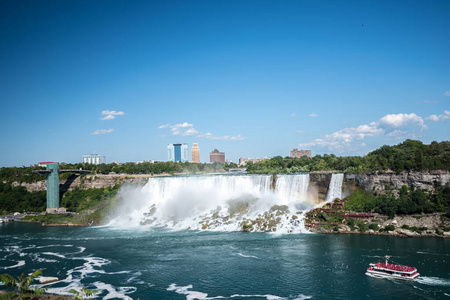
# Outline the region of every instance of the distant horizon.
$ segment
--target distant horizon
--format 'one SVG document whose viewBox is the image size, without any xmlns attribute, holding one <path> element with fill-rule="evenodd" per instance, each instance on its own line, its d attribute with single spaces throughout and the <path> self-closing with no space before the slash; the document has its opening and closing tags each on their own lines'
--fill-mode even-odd
<svg viewBox="0 0 450 300">
<path fill-rule="evenodd" d="M 44 161 L 79 162 L 83 154 L 95 152 L 105 156 L 108 161 L 167 161 L 166 145 L 177 141 L 190 144 L 199 143 L 201 162 L 209 162 L 209 153 L 215 148 L 225 153 L 228 160 L 238 162 L 239 158 L 286 157 L 293 148 L 311 150 L 314 155 L 332 153 L 338 156 L 362 156 L 384 145 L 395 145 L 409 138 L 425 142 L 449 140 L 450 127 L 450 1 L 438 0 L 427 2 L 405 0 L 368 2 L 355 1 L 251 0 L 221 2 L 201 0 L 193 1 L 142 1 L 125 2 L 101 0 L 90 2 L 46 0 L 1 1 L 0 35 L 2 42 L 0 49 L 0 150 L 0 166 L 22 166 Z"/>
<path fill-rule="evenodd" d="M 80 160 L 79 162 L 55 161 L 40 161 L 33 164 L 28 165 L 4 166 L 0 166 L 1 167 L 23 167 L 21 166 L 29 167 L 38 165 L 40 163 L 60 163 L 73 164 L 84 163 Z M 118 161 L 114 160 L 109 162 L 106 156 L 106 164 L 110 164 L 116 162 L 119 164 L 132 163 L 153 162 L 151 161 L 158 162 L 169 162 L 169 160 L 154 160 L 152 159 L 136 161 Z M 324 156 L 325 155 L 334 155 L 338 157 L 353 156 L 358 156 L 362 157 L 368 154 L 368 153 L 361 155 L 337 155 L 333 153 L 315 154 L 311 152 L 311 157 L 318 155 Z M 273 156 L 251 157 L 244 157 L 242 156 L 238 158 L 246 158 L 244 159 L 250 158 L 255 159 L 268 157 L 270 159 L 277 156 L 286 157 L 290 157 L 290 155 L 275 155 Z M 233 162 L 234 163 L 239 164 L 239 159 L 236 161 L 232 161 L 228 160 L 225 152 L 225 158 L 229 163 Z M 207 164 L 212 162 L 206 161 L 200 161 L 200 164 Z M 440 141 L 434 141 L 439 143 L 444 142 L 449 142 L 449 140 L 444 140 Z M 395 145 L 403 143 L 406 139 L 396 144 L 395 144 Z M 421 141 L 424 145 L 430 145 L 431 143 L 424 143 Z M 371 150 L 374 151 L 385 145 L 381 145 L 379 148 Z M 191 155 L 191 151 L 189 147 L 189 156 Z M 197 163 L 190 160 L 186 162 Z M 297 149 L 300 150 L 310 150 L 308 149 Z M 103 155 L 101 154 L 92 154 L 95 155 Z M 87 155 L 92 155 L 91 153 Z"/>
</svg>

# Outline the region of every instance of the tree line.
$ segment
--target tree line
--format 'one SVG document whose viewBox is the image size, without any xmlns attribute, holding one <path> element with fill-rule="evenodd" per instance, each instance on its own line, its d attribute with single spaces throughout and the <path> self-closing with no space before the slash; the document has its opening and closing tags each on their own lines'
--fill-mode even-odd
<svg viewBox="0 0 450 300">
<path fill-rule="evenodd" d="M 346 173 L 360 173 L 374 171 L 378 170 L 382 171 L 391 170 L 398 173 L 404 171 L 450 170 L 450 142 L 446 141 L 440 142 L 433 142 L 429 145 L 425 145 L 420 141 L 408 139 L 397 145 L 391 146 L 385 145 L 371 152 L 364 156 L 343 156 L 339 157 L 332 154 L 317 155 L 311 158 L 304 156 L 301 158 L 296 158 L 276 156 L 268 160 L 247 164 L 247 172 L 255 174 L 260 173 L 289 173 L 319 171 L 338 171 Z"/>
<path fill-rule="evenodd" d="M 91 174 L 147 174 L 151 175 L 160 174 L 169 174 L 194 173 L 211 173 L 224 171 L 228 171 L 228 169 L 237 167 L 237 164 L 233 163 L 223 164 L 219 162 L 215 162 L 211 164 L 205 163 L 177 162 L 149 162 L 145 161 L 140 163 L 129 162 L 121 164 L 112 163 L 95 165 L 94 164 L 80 163 L 73 164 L 67 163 L 60 163 L 60 169 L 91 170 Z M 34 170 L 45 170 L 45 167 L 31 166 L 29 167 L 6 167 L 0 168 L 0 181 L 5 182 L 23 182 L 30 183 L 46 179 L 41 175 L 33 173 Z M 61 173 L 59 179 L 66 179 L 73 173 Z"/>
<path fill-rule="evenodd" d="M 255 163 L 249 162 L 246 167 L 248 173 L 289 173 L 319 171 L 338 171 L 348 173 L 360 173 L 378 170 L 382 171 L 391 170 L 397 172 L 407 171 L 444 170 L 450 171 L 450 142 L 446 141 L 440 142 L 433 142 L 428 145 L 416 140 L 407 140 L 397 145 L 391 146 L 385 145 L 363 156 L 338 156 L 331 154 L 317 155 L 311 158 L 304 157 L 298 158 L 276 156 L 268 160 Z M 130 162 L 122 164 L 113 163 L 96 165 L 84 163 L 68 164 L 70 163 L 60 163 L 60 169 L 78 169 L 91 170 L 91 174 L 108 174 L 112 173 L 121 174 L 168 174 L 191 173 L 210 173 L 224 171 L 238 166 L 234 163 L 224 164 L 217 162 L 212 164 L 204 163 L 178 162 L 145 162 L 139 163 Z M 43 167 L 32 166 L 28 167 L 6 167 L 0 168 L 0 182 L 34 182 L 45 179 L 40 175 L 32 173 L 33 170 L 43 170 Z M 64 173 L 60 175 L 61 179 L 67 178 L 72 173 Z"/>
</svg>

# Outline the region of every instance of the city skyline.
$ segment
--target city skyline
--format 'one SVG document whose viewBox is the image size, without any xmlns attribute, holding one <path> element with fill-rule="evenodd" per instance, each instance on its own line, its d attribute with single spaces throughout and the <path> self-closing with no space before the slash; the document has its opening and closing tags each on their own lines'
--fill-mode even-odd
<svg viewBox="0 0 450 300">
<path fill-rule="evenodd" d="M 200 144 L 200 162 L 209 162 L 209 152 L 217 148 L 224 152 L 230 161 L 238 162 L 240 157 L 260 157 L 289 156 L 292 149 L 310 149 L 313 154 L 363 155 L 384 145 L 395 145 L 410 137 L 426 143 L 449 140 L 450 124 L 450 37 L 450 1 L 384 1 L 372 2 L 350 1 L 241 1 L 237 2 L 185 1 L 162 2 L 156 1 L 113 2 L 102 0 L 91 2 L 45 0 L 46 1 L 1 1 L 0 35 L 2 39 L 0 50 L 0 137 L 0 167 L 30 165 L 46 161 L 77 163 L 84 153 L 101 153 L 111 161 L 167 161 L 165 147 L 171 143 Z"/>
</svg>

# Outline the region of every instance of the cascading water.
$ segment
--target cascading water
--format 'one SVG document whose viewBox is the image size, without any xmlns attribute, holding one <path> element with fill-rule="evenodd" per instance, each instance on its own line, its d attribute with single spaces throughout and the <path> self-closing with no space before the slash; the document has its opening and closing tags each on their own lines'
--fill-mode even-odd
<svg viewBox="0 0 450 300">
<path fill-rule="evenodd" d="M 315 206 L 314 199 L 308 199 L 309 174 L 297 174 L 295 175 L 278 175 L 274 189 L 272 189 L 272 175 L 220 175 L 150 178 L 145 186 L 141 188 L 124 188 L 119 192 L 123 202 L 118 211 L 119 216 L 110 222 L 110 226 L 129 227 L 144 225 L 177 229 L 204 229 L 226 231 L 259 231 L 287 233 L 292 232 L 308 232 L 304 227 L 304 213 Z M 333 189 L 338 189 L 339 182 L 332 174 Z M 337 194 L 334 191 L 331 197 Z"/>
<path fill-rule="evenodd" d="M 278 175 L 275 189 L 279 196 L 283 199 L 297 199 L 301 202 L 306 202 L 307 198 L 307 193 L 309 185 L 309 174 L 303 174 L 299 175 Z"/>
<path fill-rule="evenodd" d="M 338 198 L 342 200 L 342 186 L 343 182 L 344 174 L 340 173 L 342 174 L 332 174 L 331 180 L 329 186 L 325 202 L 327 202 L 325 203 L 331 202 Z"/>
</svg>

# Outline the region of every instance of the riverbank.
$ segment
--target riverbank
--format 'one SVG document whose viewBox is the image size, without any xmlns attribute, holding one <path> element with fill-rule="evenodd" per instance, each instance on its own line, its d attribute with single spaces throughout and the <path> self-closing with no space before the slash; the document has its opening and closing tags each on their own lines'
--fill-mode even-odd
<svg viewBox="0 0 450 300">
<path fill-rule="evenodd" d="M 402 237 L 433 237 L 450 238 L 450 218 L 445 214 L 433 214 L 427 215 L 423 214 L 421 215 L 416 215 L 396 216 L 392 219 L 389 219 L 388 216 L 378 215 L 367 218 L 360 218 L 357 220 L 352 220 L 348 221 L 344 224 L 334 225 L 323 224 L 309 229 L 313 232 L 320 233 L 331 233 L 383 235 Z"/>
<path fill-rule="evenodd" d="M 318 233 L 335 233 L 373 235 L 382 235 L 402 237 L 435 237 L 450 238 L 450 219 L 446 214 L 440 213 L 441 214 L 395 216 L 392 220 L 387 216 L 375 214 L 371 217 L 366 218 L 354 218 L 359 214 L 355 213 L 349 213 L 353 218 L 348 219 L 345 223 L 335 224 L 337 223 L 321 223 L 314 226 L 305 225 L 311 232 Z M 73 227 L 85 227 L 93 225 L 102 225 L 99 223 L 87 222 L 88 218 L 79 214 L 47 214 L 38 216 L 29 216 L 23 219 L 16 219 L 17 222 L 32 223 L 36 223 L 42 226 Z M 248 229 L 249 225 L 245 222 L 246 226 L 242 226 L 242 231 L 253 231 Z M 281 213 L 275 214 L 280 220 Z M 203 226 L 202 229 L 206 230 L 209 226 Z M 296 218 L 292 220 L 296 222 Z M 276 225 L 276 221 L 272 222 Z"/>
</svg>

